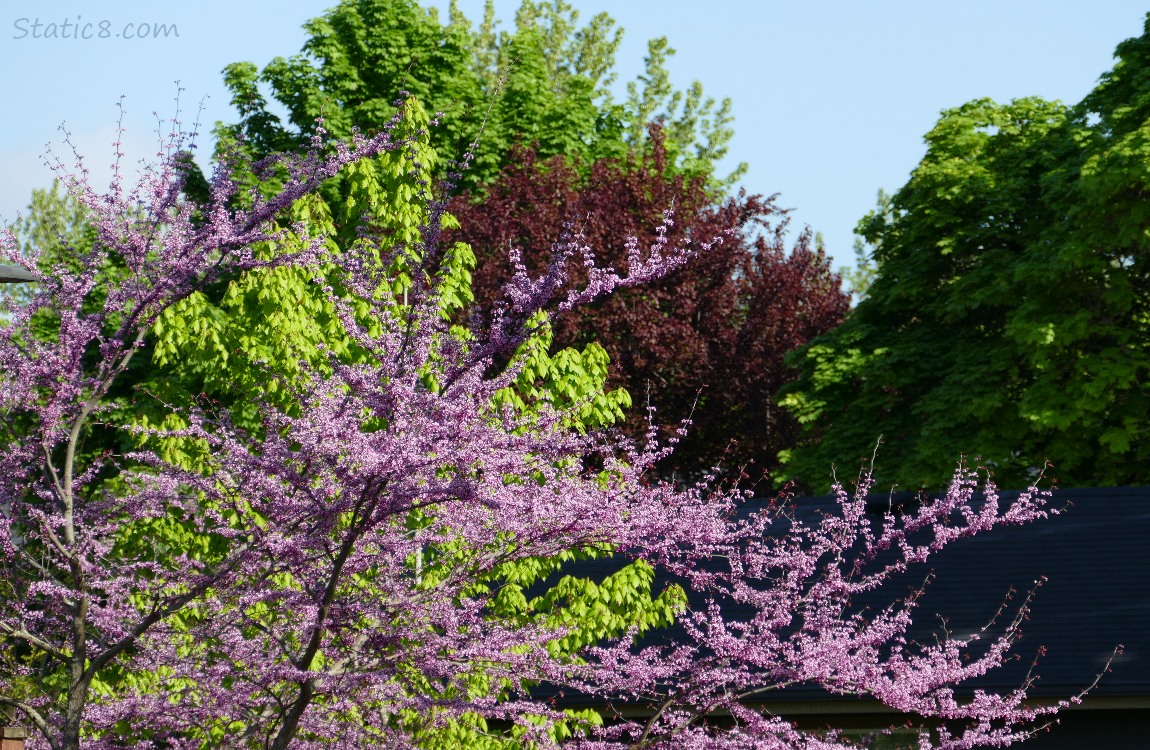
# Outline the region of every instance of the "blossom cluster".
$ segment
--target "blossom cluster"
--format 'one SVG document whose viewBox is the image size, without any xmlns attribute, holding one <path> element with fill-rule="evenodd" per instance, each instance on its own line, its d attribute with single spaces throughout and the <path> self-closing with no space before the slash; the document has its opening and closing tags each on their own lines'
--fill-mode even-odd
<svg viewBox="0 0 1150 750">
<path fill-rule="evenodd" d="M 831 733 L 808 733 L 754 708 L 766 692 L 801 683 L 875 698 L 899 711 L 953 723 L 922 743 L 947 748 L 1005 744 L 1025 736 L 1050 709 L 1029 707 L 1024 690 L 959 700 L 954 688 L 1006 660 L 1019 620 L 979 643 L 956 638 L 924 646 L 908 640 L 914 597 L 869 614 L 852 608 L 852 599 L 965 536 L 1046 516 L 1047 493 L 1035 489 L 1003 508 L 991 486 L 976 505 L 974 476 L 961 470 L 944 499 L 876 524 L 864 513 L 866 480 L 853 495 L 839 488 L 840 512 L 809 526 L 772 508 L 747 513 L 748 495 L 702 482 L 686 489 L 650 480 L 649 471 L 673 446 L 634 442 L 609 432 L 573 432 L 569 410 L 544 402 L 518 413 L 495 396 L 514 382 L 541 315 L 592 303 L 616 289 L 657 279 L 711 248 L 707 243 L 670 246 L 665 225 L 649 248 L 630 241 L 626 272 L 598 266 L 594 250 L 573 227 L 554 244 L 548 270 L 535 277 L 518 261 L 494 316 L 461 335 L 442 314 L 444 289 L 441 202 L 431 201 L 420 247 L 392 249 L 421 263 L 403 297 L 381 292 L 392 257 L 345 257 L 338 288 L 316 272 L 349 336 L 366 355 L 351 363 L 334 354 L 289 384 L 291 408 L 259 403 L 260 425 L 243 428 L 209 402 L 179 412 L 179 427 L 150 428 L 146 438 L 195 445 L 199 461 L 178 463 L 150 449 L 83 459 L 82 441 L 108 415 L 113 390 L 163 312 L 225 276 L 276 265 L 319 267 L 326 245 L 301 222 L 291 228 L 300 249 L 268 258 L 252 248 L 287 235 L 274 227 L 292 205 L 351 163 L 404 147 L 392 131 L 346 143 L 325 142 L 321 128 L 309 154 L 277 163 L 286 178 L 274 196 L 240 195 L 226 164 L 213 175 L 209 205 L 196 208 L 181 194 L 181 142 L 173 139 L 134 191 L 97 194 L 82 175 L 64 177 L 91 214 L 98 239 L 92 252 L 51 270 L 35 297 L 0 332 L 0 411 L 5 429 L 0 467 L 0 661 L 0 704 L 16 710 L 37 732 L 33 748 L 122 748 L 126 736 L 159 747 L 413 747 L 454 726 L 488 739 L 580 748 L 826 748 L 847 746 Z M 676 578 L 688 591 L 676 639 L 650 644 L 633 631 L 573 651 L 556 647 L 571 630 L 546 612 L 507 613 L 499 594 L 528 564 L 607 551 Z M 535 699 L 542 686 L 640 710 L 596 720 Z M 1 251 L 32 270 L 37 258 L 20 257 L 10 234 Z M 567 283 L 575 263 L 585 284 Z"/>
</svg>

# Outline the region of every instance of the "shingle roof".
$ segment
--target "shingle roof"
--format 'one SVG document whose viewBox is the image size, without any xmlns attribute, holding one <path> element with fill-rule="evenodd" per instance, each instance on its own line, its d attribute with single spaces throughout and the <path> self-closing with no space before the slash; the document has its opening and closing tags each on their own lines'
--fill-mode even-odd
<svg viewBox="0 0 1150 750">
<path fill-rule="evenodd" d="M 1063 513 L 1029 525 L 992 530 L 942 551 L 931 563 L 937 577 L 923 599 L 919 622 L 925 624 L 928 611 L 949 615 L 951 628 L 974 628 L 987 619 L 1010 586 L 1024 592 L 1044 578 L 1014 651 L 1023 658 L 1016 667 L 1000 669 L 980 681 L 981 686 L 1008 689 L 1017 685 L 1040 645 L 1047 650 L 1035 670 L 1041 676 L 1030 695 L 1064 697 L 1086 686 L 1101 672 L 1118 644 L 1126 647 L 1092 695 L 1150 695 L 1150 488 L 1056 490 L 1055 506 L 1071 504 Z M 1005 500 L 1018 492 L 1002 492 Z"/>
<path fill-rule="evenodd" d="M 1150 488 L 1056 489 L 1051 505 L 1067 509 L 1053 518 L 1021 526 L 999 528 L 955 543 L 930 558 L 929 562 L 856 602 L 860 607 L 880 607 L 922 582 L 928 570 L 935 575 L 919 603 L 910 637 L 930 643 L 943 624 L 938 616 L 944 616 L 950 633 L 969 633 L 988 623 L 1010 589 L 1016 590 L 1016 604 L 1040 578 L 1046 578 L 1032 602 L 1031 613 L 1013 650 L 1021 659 L 963 687 L 1010 691 L 1022 682 L 1039 647 L 1046 647 L 1035 671 L 1040 677 L 1030 691 L 1031 697 L 1069 697 L 1092 683 L 1120 643 L 1125 648 L 1091 696 L 1150 696 Z M 809 521 L 838 508 L 832 497 L 795 498 L 795 515 Z M 599 578 L 617 568 L 620 563 L 599 560 L 578 563 L 571 573 Z M 831 698 L 819 688 L 800 687 L 774 694 L 773 699 L 809 700 Z M 889 507 L 891 496 L 874 497 L 876 514 Z M 1019 493 L 1000 492 L 1004 504 Z M 910 495 L 894 496 L 895 503 L 912 500 Z M 655 638 L 675 638 L 674 629 Z M 746 512 L 766 502 L 753 501 Z M 666 579 L 656 579 L 656 589 L 666 584 Z M 739 620 L 736 607 L 727 614 Z"/>
<path fill-rule="evenodd" d="M 1150 487 L 1135 488 L 1065 489 L 1054 491 L 1053 507 L 1067 507 L 1062 514 L 1031 524 L 996 529 L 956 543 L 933 556 L 926 564 L 936 575 L 920 602 L 911 635 L 923 639 L 942 629 L 938 616 L 946 617 L 951 633 L 970 632 L 987 623 L 1011 588 L 1023 597 L 1039 579 L 1045 579 L 1032 601 L 1031 611 L 1013 651 L 1021 657 L 1018 662 L 994 671 L 970 685 L 1006 691 L 1020 684 L 1040 646 L 1046 648 L 1035 671 L 1041 677 L 1030 691 L 1030 696 L 1066 697 L 1089 685 L 1112 657 L 1116 646 L 1123 645 L 1124 653 L 1113 658 L 1112 669 L 1091 694 L 1095 696 L 1150 696 Z M 922 580 L 922 570 L 905 577 L 902 587 Z M 811 499 L 811 507 L 831 504 L 830 498 Z M 888 597 L 897 591 L 898 582 L 884 588 Z M 1004 503 L 1019 493 L 1001 492 Z"/>
</svg>

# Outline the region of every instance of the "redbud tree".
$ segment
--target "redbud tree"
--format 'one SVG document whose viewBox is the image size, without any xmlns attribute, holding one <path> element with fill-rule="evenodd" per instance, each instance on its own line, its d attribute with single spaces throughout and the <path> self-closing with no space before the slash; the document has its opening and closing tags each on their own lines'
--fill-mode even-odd
<svg viewBox="0 0 1150 750">
<path fill-rule="evenodd" d="M 949 747 L 1004 744 L 1023 737 L 1053 708 L 1028 707 L 1025 689 L 958 700 L 954 687 L 1003 663 L 1018 630 L 1012 623 L 988 644 L 955 638 L 924 646 L 908 641 L 914 597 L 869 614 L 852 608 L 852 599 L 965 536 L 1046 516 L 1047 494 L 1033 489 L 1002 508 L 991 485 L 975 505 L 975 478 L 961 470 L 944 498 L 875 524 L 864 514 L 866 480 L 852 497 L 839 488 L 840 513 L 807 527 L 770 511 L 743 513 L 748 496 L 703 482 L 685 489 L 651 479 L 650 469 L 674 447 L 604 431 L 572 429 L 584 404 L 555 401 L 543 390 L 530 405 L 499 397 L 521 377 L 531 341 L 546 319 L 672 272 L 725 238 L 672 245 L 670 212 L 648 246 L 626 241 L 626 271 L 601 267 L 585 237 L 571 226 L 554 242 L 546 269 L 532 274 L 514 249 L 501 303 L 466 328 L 454 327 L 445 311 L 459 295 L 457 245 L 441 241 L 443 204 L 431 198 L 415 249 L 352 244 L 333 269 L 314 275 L 360 356 L 301 363 L 287 399 L 253 396 L 256 420 L 209 401 L 180 406 L 164 427 L 138 427 L 148 446 L 179 440 L 196 458 L 176 462 L 151 449 L 88 456 L 81 443 L 110 425 L 111 395 L 163 312 L 228 275 L 277 265 L 316 269 L 332 259 L 304 220 L 282 228 L 293 207 L 342 169 L 404 145 L 394 132 L 400 116 L 380 135 L 330 143 L 319 131 L 308 153 L 254 166 L 287 174 L 270 198 L 253 191 L 240 200 L 226 161 L 213 174 L 208 204 L 194 207 L 181 194 L 184 145 L 175 135 L 132 192 L 116 177 L 105 195 L 90 188 L 84 173 L 61 172 L 68 189 L 90 212 L 97 237 L 88 252 L 57 265 L 0 331 L 0 569 L 0 701 L 36 731 L 32 746 L 59 749 L 135 747 L 441 747 L 455 728 L 505 747 L 644 748 L 828 748 L 849 746 L 829 733 L 807 733 L 754 709 L 755 697 L 797 682 L 876 698 L 894 709 L 951 722 L 922 744 Z M 636 631 L 595 641 L 570 621 L 561 586 L 548 588 L 553 607 L 528 603 L 531 587 L 574 557 L 608 553 L 634 563 L 631 575 L 671 574 L 699 604 L 679 608 L 679 637 L 661 645 L 637 641 Z M 641 708 L 620 719 L 531 699 L 540 686 Z M 412 266 L 401 297 L 387 278 L 402 252 Z M 20 254 L 9 232 L 2 253 L 32 271 L 37 258 Z"/>
</svg>

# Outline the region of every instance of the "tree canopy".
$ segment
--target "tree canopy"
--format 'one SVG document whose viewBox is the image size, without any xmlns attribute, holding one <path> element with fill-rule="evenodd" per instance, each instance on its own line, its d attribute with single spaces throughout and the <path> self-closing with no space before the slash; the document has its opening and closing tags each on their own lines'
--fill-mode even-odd
<svg viewBox="0 0 1150 750">
<path fill-rule="evenodd" d="M 858 228 L 872 248 L 877 273 L 866 295 L 842 327 L 810 343 L 796 361 L 803 375 L 782 400 L 807 428 L 799 447 L 784 456 L 790 475 L 820 489 L 828 484 L 826 466 L 836 462 L 852 473 L 859 459 L 870 457 L 881 435 L 877 476 L 910 489 L 941 486 L 948 462 L 958 455 L 979 456 L 1004 483 L 1022 485 L 1049 461 L 1058 480 L 1073 487 L 1146 484 L 1150 444 L 1143 438 L 1150 423 L 1150 257 L 1147 240 L 1150 216 L 1140 192 L 1150 175 L 1150 26 L 1148 32 L 1117 47 L 1117 64 L 1082 102 L 1074 106 L 1027 97 L 1003 105 L 983 98 L 947 111 L 927 136 L 927 154 L 885 210 L 875 211 Z"/>
<path fill-rule="evenodd" d="M 463 221 L 459 236 L 476 252 L 476 307 L 485 308 L 497 300 L 508 271 L 508 242 L 517 244 L 530 265 L 537 264 L 567 219 L 586 213 L 586 231 L 599 243 L 620 226 L 648 241 L 665 208 L 677 207 L 673 238 L 731 232 L 720 256 L 698 262 L 642 299 L 659 303 L 632 305 L 628 294 L 576 320 L 567 315 L 556 319 L 556 346 L 607 353 L 619 397 L 658 405 L 660 422 L 676 423 L 692 414 L 693 427 L 674 460 L 681 476 L 697 476 L 725 456 L 726 472 L 737 479 L 740 467 L 753 459 L 752 478 L 774 467 L 776 453 L 794 443 L 795 421 L 772 403 L 772 395 L 795 372 L 782 364 L 782 355 L 841 321 L 844 302 L 822 256 L 809 250 L 806 233 L 789 254 L 769 217 L 786 220 L 771 200 L 721 195 L 743 170 L 719 180 L 713 170 L 731 136 L 729 100 L 716 109 L 696 81 L 686 92 L 674 90 L 664 64 L 673 51 L 665 39 L 651 40 L 645 73 L 627 86 L 627 101 L 616 104 L 609 89 L 621 31 L 605 13 L 580 26 L 577 12 L 564 2 L 523 2 L 516 16 L 514 33 L 498 32 L 491 4 L 477 29 L 452 5 L 447 23 L 411 0 L 366 0 L 344 3 L 306 25 L 311 37 L 299 56 L 276 59 L 260 72 L 250 63 L 231 65 L 224 73 L 242 118 L 239 124 L 219 127 L 220 143 L 255 156 L 293 148 L 307 137 L 322 114 L 324 128 L 337 135 L 382 126 L 394 110 L 380 92 L 404 88 L 431 110 L 444 113 L 430 130 L 430 145 L 439 158 L 431 170 L 432 179 L 446 168 L 445 154 L 463 154 L 484 111 L 483 132 L 460 182 L 466 193 L 450 210 Z M 270 114 L 259 88 L 266 85 L 290 114 L 285 124 Z M 347 185 L 323 193 L 334 216 L 345 212 Z M 633 436 L 645 434 L 647 413 L 636 407 L 627 422 Z M 605 252 L 621 262 L 627 251 L 617 243 Z"/>
<path fill-rule="evenodd" d="M 944 497 L 876 524 L 866 517 L 867 477 L 853 497 L 837 487 L 840 512 L 807 526 L 725 484 L 663 482 L 655 470 L 677 460 L 653 433 L 638 440 L 602 429 L 621 418 L 626 392 L 607 390 L 608 347 L 634 390 L 661 379 L 659 397 L 685 416 L 704 382 L 682 467 L 694 479 L 725 446 L 732 425 L 752 436 L 728 460 L 737 465 L 775 450 L 774 433 L 794 428 L 762 399 L 786 373 L 778 354 L 839 320 L 847 302 L 809 232 L 787 251 L 785 212 L 759 196 L 715 200 L 712 158 L 726 122 L 696 127 L 705 110 L 700 87 L 676 97 L 660 70 L 668 47 L 657 39 L 646 79 L 617 107 L 604 94 L 616 38 L 605 15 L 580 31 L 566 3 L 523 3 L 514 35 L 496 36 L 490 14 L 474 33 L 454 8 L 447 26 L 411 2 L 347 2 L 315 22 L 307 54 L 268 67 L 228 69 L 245 121 L 222 129 L 215 175 L 202 181 L 176 135 L 134 191 L 97 195 L 81 176 L 62 170 L 73 204 L 41 193 L 42 218 L 65 217 L 0 237 L 0 257 L 45 271 L 45 283 L 5 307 L 11 319 L 0 331 L 0 668 L 15 678 L 0 685 L 0 704 L 17 710 L 55 750 L 149 742 L 171 747 L 523 747 L 672 748 L 844 746 L 758 712 L 745 699 L 792 682 L 867 694 L 899 710 L 953 722 L 935 730 L 940 742 L 971 746 L 1020 739 L 1056 707 L 1030 707 L 1024 689 L 957 702 L 950 686 L 1002 664 L 1024 613 L 983 642 L 907 643 L 916 593 L 879 612 L 855 612 L 851 596 L 875 588 L 944 545 L 995 526 L 1043 518 L 1046 493 L 1033 489 L 1006 508 L 975 500 L 976 476 L 960 468 Z M 439 131 L 422 104 L 453 90 L 455 104 L 484 98 L 513 57 L 490 120 L 495 145 L 478 147 L 472 191 L 450 205 L 432 187 L 443 153 L 458 153 L 477 110 L 445 111 Z M 536 686 L 646 706 L 646 715 L 612 718 L 532 700 Z M 569 561 L 613 554 L 618 564 L 605 579 L 567 575 Z M 274 121 L 257 90 L 262 79 L 293 112 L 291 130 Z M 653 646 L 636 638 L 678 616 L 683 627 Z M 374 94 L 408 78 L 407 97 L 386 102 Z M 475 272 L 483 310 L 463 321 Z M 661 101 L 683 113 L 646 128 Z M 421 81 L 414 72 L 428 59 L 437 77 Z"/>
<path fill-rule="evenodd" d="M 241 139 L 249 154 L 259 157 L 300 148 L 311 136 L 320 116 L 328 132 L 345 138 L 354 126 L 365 132 L 383 127 L 395 111 L 392 101 L 400 90 L 418 98 L 431 113 L 440 113 L 431 144 L 436 153 L 455 157 L 472 150 L 472 160 L 462 179 L 467 188 L 486 183 L 507 163 L 514 145 L 534 146 L 542 156 L 564 155 L 588 164 L 607 156 L 621 157 L 644 142 L 648 122 L 660 117 L 668 129 L 668 143 L 676 169 L 713 178 L 714 163 L 725 155 L 731 135 L 731 103 L 706 98 L 698 81 L 683 92 L 672 87 L 664 63 L 674 52 L 664 37 L 650 41 L 645 74 L 629 85 L 626 103 L 614 102 L 608 85 L 614 80 L 614 57 L 623 33 L 605 12 L 580 27 L 577 12 L 564 0 L 524 1 L 516 15 L 514 32 L 499 31 L 491 3 L 477 28 L 452 3 L 445 25 L 434 8 L 423 8 L 414 0 L 346 0 L 304 26 L 310 37 L 298 55 L 276 58 L 261 70 L 251 62 L 233 63 L 223 71 L 241 121 L 216 127 L 221 147 L 230 148 Z M 288 121 L 282 122 L 260 90 L 268 86 L 276 103 L 287 109 Z M 743 164 L 715 186 L 730 186 L 746 170 Z"/>
<path fill-rule="evenodd" d="M 163 310 L 105 396 L 101 422 L 85 424 L 74 460 L 81 466 L 99 462 L 102 455 L 128 456 L 146 446 L 171 465 L 187 470 L 201 468 L 208 459 L 194 440 L 155 436 L 154 431 L 187 429 L 180 410 L 210 403 L 215 410 L 227 410 L 231 424 L 257 432 L 262 428 L 257 404 L 271 403 L 294 414 L 300 407 L 295 397 L 305 373 L 334 357 L 345 363 L 361 363 L 371 354 L 348 336 L 326 283 L 334 284 L 342 301 L 346 296 L 341 265 L 356 254 L 393 259 L 379 269 L 390 293 L 406 299 L 422 274 L 436 274 L 445 315 L 470 303 L 470 271 L 475 261 L 468 246 L 457 243 L 433 265 L 418 257 L 431 200 L 428 182 L 437 157 L 428 145 L 427 114 L 413 98 L 389 129 L 402 146 L 348 163 L 341 172 L 348 194 L 333 210 L 313 192 L 293 204 L 277 220 L 281 238 L 256 244 L 256 252 L 267 261 L 310 244 L 295 226 L 324 237 L 316 265 L 261 267 L 219 275 Z M 540 399 L 565 410 L 568 427 L 584 431 L 612 423 L 629 401 L 624 391 L 605 392 L 606 357 L 598 346 L 552 351 L 549 330 L 542 318 L 515 355 L 523 358 L 521 375 L 493 395 L 496 404 L 510 405 L 517 414 L 531 414 Z M 566 577 L 553 593 L 583 610 L 576 620 L 568 607 L 544 597 L 491 610 L 494 616 L 519 617 L 542 606 L 572 628 L 562 648 L 576 648 L 591 638 L 667 622 L 677 597 L 675 587 L 654 595 L 642 565 L 627 565 L 603 581 Z M 98 234 L 90 207 L 71 194 L 59 195 L 58 186 L 35 193 L 29 218 L 13 228 L 13 238 L 23 255 L 37 258 L 43 275 L 52 279 L 61 263 L 71 269 L 93 253 Z M 156 520 L 125 532 L 128 546 L 144 546 L 166 561 L 207 543 L 183 524 Z M 505 564 L 503 572 L 519 582 L 501 584 L 505 594 L 558 566 L 559 558 L 534 560 L 525 568 Z M 116 252 L 92 279 L 95 299 L 116 283 L 124 264 Z M 111 689 L 163 690 L 153 677 L 134 671 L 119 675 Z M 189 174 L 183 152 L 172 155 L 170 184 L 187 196 Z M 33 695 L 52 692 L 63 665 L 42 671 L 28 688 Z M 196 226 L 207 220 L 204 199 L 199 194 L 186 205 L 196 206 L 185 220 Z M 48 340 L 56 320 L 41 314 L 35 327 Z M 446 736 L 466 735 L 469 726 L 450 723 Z M 468 738 L 469 747 L 486 747 L 480 734 Z M 438 218 L 446 226 L 454 225 L 453 217 L 439 209 Z M 610 606 L 591 606 L 606 595 Z M 587 553 L 572 550 L 563 559 Z"/>
<path fill-rule="evenodd" d="M 477 197 L 465 193 L 452 202 L 451 210 L 459 219 L 458 237 L 471 245 L 477 256 L 474 290 L 477 306 L 489 306 L 499 299 L 512 270 L 507 251 L 513 246 L 528 268 L 542 272 L 548 261 L 550 240 L 569 223 L 581 230 L 591 246 L 612 263 L 622 265 L 633 250 L 625 238 L 636 237 L 642 244 L 723 238 L 721 244 L 660 281 L 633 291 L 627 289 L 598 304 L 555 317 L 553 325 L 557 346 L 582 347 L 593 342 L 603 348 L 612 364 L 608 384 L 625 389 L 634 404 L 624 421 L 629 434 L 640 439 L 648 430 L 647 404 L 656 408 L 655 421 L 671 431 L 690 417 L 689 431 L 659 470 L 665 476 L 694 481 L 722 462 L 721 475 L 749 487 L 774 467 L 777 452 L 792 445 L 798 430 L 793 418 L 773 404 L 772 395 L 795 374 L 783 361 L 784 354 L 840 323 L 849 303 L 825 255 L 812 249 L 809 230 L 787 248 L 787 213 L 771 198 L 741 194 L 723 201 L 712 200 L 701 177 L 691 178 L 672 172 L 660 127 L 652 127 L 651 148 L 626 160 L 602 159 L 583 170 L 559 157 L 542 158 L 532 150 L 518 151 L 510 164 Z M 663 213 L 673 206 L 673 223 L 661 237 Z"/>
<path fill-rule="evenodd" d="M 851 748 L 850 742 L 758 712 L 749 699 L 791 683 L 865 695 L 934 723 L 920 728 L 922 743 L 966 747 L 1007 744 L 1031 735 L 1035 722 L 1070 704 L 1031 706 L 1023 686 L 959 700 L 952 687 L 1004 664 L 1028 608 L 1024 601 L 1000 630 L 921 643 L 907 636 L 919 592 L 893 593 L 888 607 L 859 610 L 853 598 L 895 578 L 947 545 L 995 527 L 1043 519 L 1049 493 L 1035 488 L 1000 506 L 994 488 L 960 468 L 947 495 L 873 524 L 867 512 L 865 477 L 854 496 L 838 488 L 838 511 L 805 523 L 770 505 L 747 508 L 747 494 L 702 482 L 683 489 L 647 475 L 666 449 L 576 427 L 582 405 L 532 393 L 529 410 L 499 398 L 533 360 L 530 347 L 553 300 L 566 313 L 620 289 L 656 281 L 714 244 L 631 243 L 625 271 L 602 266 L 578 230 L 560 236 L 542 275 L 517 262 L 500 306 L 468 330 L 453 325 L 448 313 L 460 303 L 465 246 L 444 241 L 445 204 L 431 199 L 414 242 L 391 243 L 367 233 L 377 216 L 360 217 L 363 231 L 331 268 L 333 227 L 309 198 L 339 172 L 421 146 L 399 118 L 383 133 L 334 144 L 318 133 L 309 152 L 290 158 L 275 196 L 232 200 L 242 187 L 225 166 L 212 175 L 206 205 L 186 199 L 178 136 L 134 189 L 98 194 L 82 172 L 61 174 L 95 230 L 88 249 L 53 265 L 26 304 L 6 303 L 11 320 L 0 332 L 0 671 L 0 705 L 16 710 L 51 750 L 113 750 L 129 744 L 189 748 L 470 747 L 558 749 Z M 324 348 L 274 388 L 251 388 L 249 403 L 221 403 L 209 397 L 168 405 L 171 420 L 128 430 L 147 442 L 132 453 L 84 451 L 91 428 L 117 430 L 115 384 L 185 303 L 213 354 L 223 340 L 196 296 L 247 273 L 297 272 L 319 289 L 348 345 Z M 636 640 L 644 625 L 605 618 L 631 592 L 648 589 L 658 576 L 676 576 L 696 600 L 672 638 L 651 644 Z M 614 552 L 628 580 L 591 587 L 563 575 L 554 587 L 534 588 L 569 559 Z M 606 703 L 622 697 L 647 710 L 610 718 L 533 699 L 539 684 Z M 0 258 L 32 271 L 40 258 L 7 231 L 0 235 Z M 648 625 L 689 604 L 683 596 L 649 600 Z M 285 313 L 277 303 L 253 331 L 263 335 Z M 261 308 L 224 305 L 221 314 L 257 316 Z M 585 283 L 568 282 L 572 267 L 584 269 Z M 192 449 L 182 456 L 164 449 L 174 442 Z M 275 282 L 267 290 L 305 291 Z"/>
</svg>

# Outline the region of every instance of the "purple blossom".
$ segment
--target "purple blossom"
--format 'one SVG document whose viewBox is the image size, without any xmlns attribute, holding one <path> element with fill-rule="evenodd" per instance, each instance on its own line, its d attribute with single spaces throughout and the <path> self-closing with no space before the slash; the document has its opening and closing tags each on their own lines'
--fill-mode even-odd
<svg viewBox="0 0 1150 750">
<path fill-rule="evenodd" d="M 332 360 L 293 383 L 298 410 L 289 414 L 264 403 L 258 435 L 239 429 L 223 414 L 193 409 L 183 430 L 152 430 L 152 436 L 199 441 L 209 458 L 205 467 L 178 467 L 147 451 L 77 465 L 83 431 L 109 409 L 107 397 L 161 313 L 222 275 L 277 264 L 315 265 L 322 256 L 323 236 L 296 253 L 261 261 L 252 246 L 285 234 L 271 227 L 287 208 L 353 161 L 403 146 L 388 134 L 329 145 L 319 128 L 310 153 L 283 161 L 289 178 L 276 196 L 234 208 L 237 191 L 226 163 L 216 171 L 203 225 L 193 225 L 174 163 L 184 144 L 173 140 L 134 190 L 96 194 L 81 174 L 60 173 L 91 213 L 100 240 L 73 268 L 58 266 L 0 334 L 0 414 L 7 430 L 0 465 L 0 631 L 9 645 L 0 647 L 0 670 L 26 685 L 45 660 L 67 677 L 58 695 L 0 687 L 0 704 L 15 709 L 38 733 L 32 748 L 117 748 L 116 726 L 149 732 L 166 747 L 412 747 L 419 733 L 470 716 L 512 722 L 540 748 L 835 748 L 848 746 L 833 735 L 810 734 L 753 709 L 754 700 L 791 684 L 813 684 L 837 693 L 872 696 L 898 711 L 968 723 L 960 736 L 941 732 L 938 748 L 1009 744 L 1058 709 L 1026 704 L 1026 689 L 959 700 L 954 687 L 1004 663 L 1027 608 L 1024 602 L 999 634 L 920 645 L 908 640 L 915 596 L 868 615 L 851 609 L 852 600 L 966 536 L 1045 517 L 1048 493 L 1033 489 L 1003 509 L 991 484 L 976 507 L 976 476 L 961 469 L 946 496 L 911 515 L 874 524 L 864 512 L 866 479 L 853 495 L 837 487 L 840 512 L 809 526 L 772 508 L 747 514 L 747 495 L 702 483 L 686 490 L 648 482 L 646 473 L 668 448 L 653 441 L 638 447 L 609 433 L 580 435 L 565 427 L 570 415 L 543 403 L 527 417 L 491 406 L 520 364 L 512 356 L 545 308 L 585 305 L 614 289 L 656 279 L 691 259 L 661 233 L 645 254 L 631 242 L 627 275 L 597 266 L 595 254 L 574 226 L 556 243 L 548 273 L 533 279 L 520 263 L 491 325 L 462 340 L 450 332 L 434 274 L 416 274 L 409 306 L 378 293 L 377 264 L 350 259 L 344 285 L 372 306 L 371 329 L 349 301 L 328 290 L 351 338 L 370 355 L 362 365 Z M 645 561 L 683 581 L 697 605 L 680 614 L 683 637 L 668 645 L 642 645 L 633 634 L 569 655 L 550 648 L 566 631 L 539 618 L 522 621 L 491 616 L 493 592 L 510 564 L 590 547 Z M 565 716 L 529 693 L 539 684 L 650 708 L 647 717 L 622 719 L 556 742 L 546 730 Z M 152 524 L 179 523 L 198 547 L 158 555 L 124 542 L 126 531 Z M 434 202 L 419 259 L 436 264 L 442 204 Z M 572 289 L 566 282 L 568 264 L 583 264 L 588 284 Z M 59 322 L 51 337 L 33 335 L 34 321 L 45 315 Z M 37 258 L 21 258 L 9 233 L 0 252 L 32 269 Z M 101 277 L 113 254 L 122 272 Z M 499 358 L 513 358 L 508 370 L 490 373 Z M 734 728 L 720 729 L 715 716 L 731 716 Z M 225 740 L 207 740 L 209 728 L 225 730 Z"/>
</svg>

